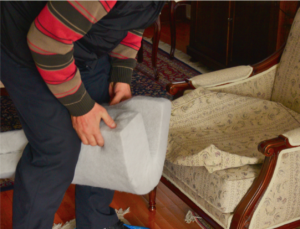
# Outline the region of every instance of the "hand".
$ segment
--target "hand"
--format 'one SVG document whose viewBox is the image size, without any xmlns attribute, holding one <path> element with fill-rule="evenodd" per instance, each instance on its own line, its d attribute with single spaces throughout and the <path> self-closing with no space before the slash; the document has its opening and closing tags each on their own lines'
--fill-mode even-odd
<svg viewBox="0 0 300 229">
<path fill-rule="evenodd" d="M 114 120 L 110 117 L 105 108 L 100 105 L 96 103 L 95 104 L 91 111 L 84 115 L 76 117 L 75 116 L 71 116 L 73 127 L 76 131 L 83 144 L 88 145 L 97 146 L 95 145 L 103 146 L 104 144 L 104 140 L 100 131 L 100 123 L 101 119 L 111 128 L 115 128 L 116 126 Z"/>
<path fill-rule="evenodd" d="M 119 103 L 120 102 L 131 98 L 132 96 L 131 92 L 130 85 L 126 83 L 118 82 L 117 83 L 112 82 L 109 86 L 109 93 L 111 100 L 110 105 L 114 105 Z"/>
</svg>

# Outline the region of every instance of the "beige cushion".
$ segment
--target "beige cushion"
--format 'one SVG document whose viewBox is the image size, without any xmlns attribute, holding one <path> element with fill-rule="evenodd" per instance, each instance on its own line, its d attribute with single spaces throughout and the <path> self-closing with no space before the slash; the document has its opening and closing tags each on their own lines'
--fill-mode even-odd
<svg viewBox="0 0 300 229">
<path fill-rule="evenodd" d="M 272 96 L 272 100 L 276 101 L 281 103 L 287 107 L 299 113 L 300 113 L 300 9 L 299 9 L 292 26 L 285 49 L 284 53 L 283 53 L 275 79 L 274 87 Z"/>
<path fill-rule="evenodd" d="M 279 103 L 248 97 L 210 91 L 199 87 L 192 92 L 172 102 L 172 109 L 168 141 L 167 156 L 167 160 L 177 165 L 194 166 L 205 166 L 209 172 L 235 167 L 239 167 L 248 164 L 259 164 L 263 162 L 264 156 L 257 149 L 258 144 L 263 140 L 274 138 L 281 134 L 293 129 L 300 127 L 300 114 L 289 110 Z"/>
<path fill-rule="evenodd" d="M 237 66 L 239 67 L 234 67 L 216 71 L 196 76 L 191 79 L 192 83 L 196 88 L 201 87 L 211 87 L 222 84 L 234 82 L 248 78 L 251 74 L 253 69 L 251 66 Z"/>
<path fill-rule="evenodd" d="M 171 172 L 170 171 L 165 165 L 164 167 L 163 176 L 172 183 L 182 192 L 188 197 L 200 208 L 220 225 L 224 228 L 229 228 L 230 223 L 232 218 L 233 213 L 223 213 L 212 205 L 210 204 L 202 198 L 188 186 L 186 185 Z"/>
<path fill-rule="evenodd" d="M 165 166 L 170 172 L 180 180 L 194 192 L 202 198 L 207 202 L 223 213 L 229 213 L 233 212 L 238 203 L 239 203 L 251 185 L 252 185 L 253 181 L 258 175 L 260 171 L 261 165 L 247 165 L 237 168 L 233 168 L 220 171 L 217 171 L 213 173 L 209 173 L 204 167 L 195 167 L 174 165 L 166 160 Z"/>
</svg>

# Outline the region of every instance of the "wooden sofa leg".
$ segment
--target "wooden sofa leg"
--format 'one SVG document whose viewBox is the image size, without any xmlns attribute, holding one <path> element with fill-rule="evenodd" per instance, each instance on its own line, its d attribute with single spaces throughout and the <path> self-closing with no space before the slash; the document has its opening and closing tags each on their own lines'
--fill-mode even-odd
<svg viewBox="0 0 300 229">
<path fill-rule="evenodd" d="M 155 187 L 149 194 L 149 208 L 148 206 L 149 211 L 153 212 L 156 211 L 156 191 L 157 187 Z"/>
<path fill-rule="evenodd" d="M 143 61 L 143 42 L 141 42 L 141 46 L 138 52 L 138 53 L 137 57 L 138 55 L 137 61 L 138 59 L 138 63 L 142 63 Z"/>
<path fill-rule="evenodd" d="M 158 47 L 161 34 L 161 28 L 160 17 L 159 15 L 155 23 L 154 24 L 154 34 L 153 38 L 152 55 L 152 64 L 154 72 L 154 77 L 157 82 L 159 79 L 157 67 L 157 59 Z"/>
</svg>

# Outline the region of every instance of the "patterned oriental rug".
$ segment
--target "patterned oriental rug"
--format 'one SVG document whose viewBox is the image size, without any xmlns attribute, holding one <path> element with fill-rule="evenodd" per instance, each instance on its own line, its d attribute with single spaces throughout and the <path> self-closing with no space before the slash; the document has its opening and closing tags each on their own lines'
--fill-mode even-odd
<svg viewBox="0 0 300 229">
<path fill-rule="evenodd" d="M 168 53 L 160 49 L 158 50 L 157 65 L 158 70 L 159 74 L 159 80 L 157 81 L 154 80 L 154 73 L 152 67 L 151 57 L 152 49 L 152 44 L 146 41 L 143 41 L 143 55 L 144 59 L 142 63 L 138 63 L 133 73 L 132 82 L 132 95 L 143 95 L 157 97 L 163 97 L 172 100 L 172 96 L 166 92 L 165 88 L 168 83 L 181 81 L 188 78 L 201 74 L 199 71 L 190 66 L 178 59 L 170 60 Z M 1 102 L 1 119 L 0 132 L 22 129 L 22 127 L 18 117 L 17 112 L 9 96 L 0 96 Z M 10 179 L 0 180 L 0 191 L 11 189 L 13 187 L 13 183 Z"/>
</svg>

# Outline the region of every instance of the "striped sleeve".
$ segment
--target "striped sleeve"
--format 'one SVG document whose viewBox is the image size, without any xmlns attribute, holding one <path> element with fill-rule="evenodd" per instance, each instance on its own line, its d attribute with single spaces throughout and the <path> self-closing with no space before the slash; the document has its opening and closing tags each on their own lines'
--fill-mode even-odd
<svg viewBox="0 0 300 229">
<path fill-rule="evenodd" d="M 53 94 L 69 111 L 72 116 L 80 116 L 89 112 L 93 107 L 95 102 L 91 98 L 87 92 L 81 80 L 80 73 L 75 64 L 73 54 L 73 42 L 83 37 L 89 31 L 93 24 L 97 22 L 108 13 L 117 1 L 49 1 L 32 24 L 27 35 L 27 41 L 37 68 L 42 77 Z"/>
<path fill-rule="evenodd" d="M 133 70 L 135 68 L 136 64 L 136 57 L 137 53 L 141 46 L 142 37 L 143 33 L 144 30 L 132 30 L 127 33 L 127 35 L 117 47 L 110 52 L 110 56 L 112 57 L 112 59 L 111 82 L 122 82 L 130 84 Z"/>
</svg>

